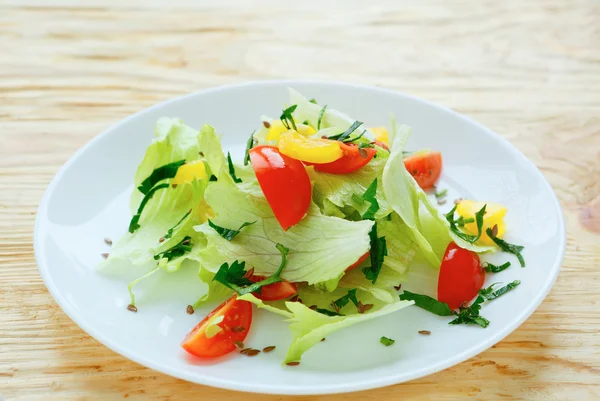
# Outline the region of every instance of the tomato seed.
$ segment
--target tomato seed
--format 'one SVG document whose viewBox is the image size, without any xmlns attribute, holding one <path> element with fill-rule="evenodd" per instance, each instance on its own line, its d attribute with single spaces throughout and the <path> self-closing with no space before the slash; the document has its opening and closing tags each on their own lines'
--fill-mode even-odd
<svg viewBox="0 0 600 401">
<path fill-rule="evenodd" d="M 322 342 L 326 340 L 327 339 L 323 338 L 320 340 Z"/>
<path fill-rule="evenodd" d="M 498 232 L 498 226 L 496 225 L 494 225 L 492 229 L 492 236 L 495 237 L 497 236 Z"/>
<path fill-rule="evenodd" d="M 262 351 L 255 349 L 251 349 L 245 353 L 245 355 L 250 356 L 254 356 L 260 353 Z"/>
<path fill-rule="evenodd" d="M 457 205 L 464 199 L 460 198 L 456 198 L 458 199 L 455 199 L 453 203 L 456 205 Z"/>
<path fill-rule="evenodd" d="M 244 349 L 244 345 L 243 342 L 238 340 L 239 341 L 235 341 L 234 344 L 235 344 L 237 348 L 242 349 Z"/>
<path fill-rule="evenodd" d="M 273 351 L 276 347 L 277 346 L 268 346 L 264 348 L 263 349 L 262 351 L 266 353 L 269 352 Z"/>
<path fill-rule="evenodd" d="M 249 351 L 253 349 L 249 347 L 250 348 L 245 348 L 240 351 L 241 354 L 245 354 Z"/>
<path fill-rule="evenodd" d="M 171 187 L 173 188 L 177 188 L 178 184 L 172 184 Z"/>
<path fill-rule="evenodd" d="M 245 327 L 239 326 L 233 326 L 231 329 L 232 332 L 236 333 L 240 333 L 245 331 L 246 329 Z"/>
<path fill-rule="evenodd" d="M 295 362 L 289 362 L 285 364 L 288 366 L 297 366 L 301 363 L 298 361 L 293 361 Z"/>
<path fill-rule="evenodd" d="M 188 305 L 186 309 L 187 314 L 194 314 L 194 309 L 192 305 Z"/>
<path fill-rule="evenodd" d="M 163 238 L 162 236 L 159 240 L 160 243 L 164 242 L 165 240 L 164 236 Z"/>
<path fill-rule="evenodd" d="M 426 335 L 430 335 L 431 333 L 431 331 L 427 330 L 422 330 L 418 331 L 419 334 Z"/>
<path fill-rule="evenodd" d="M 136 312 L 138 311 L 137 307 L 135 305 L 131 304 L 130 303 L 127 307 L 127 311 L 128 310 L 135 313 Z"/>
<path fill-rule="evenodd" d="M 191 243 L 191 239 L 188 239 L 184 241 L 180 244 L 184 245 L 187 245 Z"/>
<path fill-rule="evenodd" d="M 109 253 L 102 253 L 101 256 L 105 259 L 107 259 L 109 257 Z"/>
<path fill-rule="evenodd" d="M 112 240 L 110 238 L 106 237 L 105 239 L 104 237 L 104 241 L 108 246 L 109 244 L 109 246 L 113 244 Z"/>
<path fill-rule="evenodd" d="M 402 284 L 398 284 L 400 285 L 394 286 L 394 288 L 397 292 L 398 291 L 401 289 Z"/>
</svg>

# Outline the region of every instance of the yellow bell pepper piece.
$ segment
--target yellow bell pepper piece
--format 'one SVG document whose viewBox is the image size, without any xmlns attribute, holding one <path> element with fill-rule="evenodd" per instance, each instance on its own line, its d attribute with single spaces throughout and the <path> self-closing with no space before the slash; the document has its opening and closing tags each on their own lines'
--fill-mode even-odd
<svg viewBox="0 0 600 401">
<path fill-rule="evenodd" d="M 203 161 L 198 160 L 188 163 L 184 164 L 178 168 L 176 175 L 171 183 L 174 184 L 179 184 L 190 183 L 196 180 L 203 179 L 207 178 L 206 170 Z"/>
<path fill-rule="evenodd" d="M 282 133 L 288 131 L 288 128 L 283 124 L 281 120 L 272 120 L 270 124 L 266 138 L 269 141 L 278 141 Z M 310 136 L 315 134 L 316 130 L 310 126 L 304 124 L 296 123 L 297 132 L 305 136 Z"/>
<path fill-rule="evenodd" d="M 281 134 L 279 141 L 279 151 L 283 154 L 298 160 L 314 163 L 328 163 L 339 159 L 344 155 L 337 141 L 311 137 L 306 137 L 293 130 L 290 130 Z"/>
<path fill-rule="evenodd" d="M 388 130 L 387 128 L 382 126 L 383 127 L 373 127 L 369 129 L 373 132 L 374 136 L 375 134 L 375 139 L 379 141 L 384 143 L 389 146 L 389 135 Z"/>
<path fill-rule="evenodd" d="M 475 214 L 486 204 L 486 212 L 484 215 L 481 239 L 477 241 L 478 244 L 485 245 L 493 245 L 495 244 L 486 233 L 487 228 L 493 228 L 496 224 L 498 228 L 497 237 L 502 238 L 507 229 L 504 220 L 504 218 L 507 212 L 507 208 L 499 204 L 488 202 L 477 202 L 470 200 L 462 200 L 457 206 L 456 212 L 465 219 L 471 218 L 475 219 Z M 477 235 L 478 231 L 476 222 L 474 222 L 465 224 L 462 228 L 467 234 Z"/>
</svg>

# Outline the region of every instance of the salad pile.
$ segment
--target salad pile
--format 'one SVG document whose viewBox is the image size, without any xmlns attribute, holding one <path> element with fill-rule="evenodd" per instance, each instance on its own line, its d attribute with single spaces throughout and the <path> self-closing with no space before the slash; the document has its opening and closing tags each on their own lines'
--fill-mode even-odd
<svg viewBox="0 0 600 401">
<path fill-rule="evenodd" d="M 123 259 L 135 265 L 152 266 L 146 274 L 129 284 L 131 302 L 127 309 L 136 312 L 134 285 L 159 270 L 176 273 L 184 262 L 197 264 L 199 279 L 207 285 L 206 293 L 187 308 L 189 314 L 204 303 L 224 301 L 201 321 L 183 340 L 182 348 L 200 358 L 215 358 L 237 350 L 251 356 L 261 352 L 242 344 L 250 330 L 255 306 L 284 317 L 294 337 L 283 363 L 296 366 L 305 352 L 334 331 L 415 305 L 438 315 L 451 317 L 450 324 L 475 324 L 486 328 L 490 322 L 480 315 L 481 305 L 518 286 L 518 280 L 500 288 L 482 288 L 486 274 L 508 269 L 510 262 L 497 266 L 480 261 L 479 254 L 501 250 L 515 255 L 523 267 L 522 247 L 504 241 L 506 208 L 499 204 L 458 199 L 449 214 L 441 214 L 434 203 L 444 203 L 445 190 L 434 187 L 442 171 L 442 155 L 429 149 L 411 153 L 403 149 L 411 129 L 392 120 L 390 128 L 367 128 L 359 121 L 290 90 L 290 100 L 279 118 L 261 117 L 260 124 L 248 139 L 246 153 L 241 163 L 234 163 L 229 153 L 224 153 L 214 128 L 205 124 L 198 132 L 177 119 L 163 118 L 156 123 L 155 137 L 137 170 L 131 202 L 132 215 L 126 235 L 113 246 L 101 269 Z M 439 269 L 437 298 L 400 290 L 416 260 L 423 260 L 433 269 Z M 395 340 L 382 336 L 381 343 L 389 347 Z"/>
</svg>

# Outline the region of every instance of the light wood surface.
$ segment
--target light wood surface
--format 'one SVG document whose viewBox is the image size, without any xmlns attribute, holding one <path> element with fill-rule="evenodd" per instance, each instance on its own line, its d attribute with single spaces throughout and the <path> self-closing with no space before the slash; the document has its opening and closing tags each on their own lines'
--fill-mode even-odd
<svg viewBox="0 0 600 401">
<path fill-rule="evenodd" d="M 470 397 L 477 400 L 600 400 L 600 234 L 584 229 L 578 216 L 600 196 L 600 4 L 597 0 L 417 1 L 251 1 L 237 0 L 203 1 L 42 0 L 0 1 L 0 399 L 23 400 L 280 400 L 286 397 L 241 394 L 192 384 L 144 368 L 107 349 L 76 326 L 57 306 L 41 281 L 32 252 L 32 232 L 37 204 L 57 169 L 80 147 L 104 129 L 136 111 L 175 96 L 221 84 L 273 78 L 310 78 L 365 83 L 396 89 L 442 103 L 477 120 L 505 136 L 541 169 L 560 197 L 567 222 L 568 238 L 566 259 L 554 289 L 533 316 L 505 340 L 471 360 L 427 378 L 377 390 L 337 396 L 285 398 L 292 400 L 455 400 Z"/>
</svg>

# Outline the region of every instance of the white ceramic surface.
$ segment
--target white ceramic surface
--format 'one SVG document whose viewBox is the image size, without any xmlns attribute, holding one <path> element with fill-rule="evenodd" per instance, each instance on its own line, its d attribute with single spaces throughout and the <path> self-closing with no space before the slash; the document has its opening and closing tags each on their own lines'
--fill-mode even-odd
<svg viewBox="0 0 600 401">
<path fill-rule="evenodd" d="M 243 391 L 288 394 L 311 394 L 353 391 L 389 385 L 425 376 L 466 360 L 498 342 L 520 325 L 540 304 L 556 279 L 565 250 L 565 227 L 560 207 L 551 188 L 537 168 L 499 135 L 471 120 L 448 109 L 416 98 L 380 88 L 331 83 L 280 81 L 253 83 L 217 88 L 192 94 L 151 107 L 126 119 L 98 136 L 71 158 L 52 181 L 39 207 L 35 228 L 34 247 L 40 272 L 50 292 L 65 312 L 84 330 L 111 349 L 141 364 L 161 372 L 197 383 Z M 278 116 L 286 99 L 288 86 L 365 122 L 367 126 L 387 125 L 390 111 L 394 113 L 398 121 L 414 127 L 407 149 L 438 148 L 444 155 L 444 171 L 440 187 L 449 189 L 449 200 L 460 197 L 499 202 L 509 207 L 507 241 L 525 245 L 526 268 L 520 268 L 512 256 L 494 255 L 496 261 L 513 260 L 513 266 L 502 273 L 487 276 L 486 282 L 521 280 L 522 284 L 510 294 L 484 306 L 482 314 L 492 322 L 487 329 L 471 326 L 448 326 L 448 318 L 435 316 L 415 307 L 336 333 L 306 353 L 300 366 L 290 367 L 280 365 L 291 337 L 285 324 L 278 317 L 262 311 L 256 314 L 252 330 L 246 342 L 257 348 L 276 344 L 276 351 L 251 358 L 237 355 L 211 363 L 198 363 L 188 358 L 179 346 L 181 339 L 211 307 L 186 315 L 186 308 L 203 290 L 191 268 L 170 276 L 155 277 L 137 286 L 139 312 L 135 314 L 125 310 L 129 301 L 126 284 L 140 272 L 128 271 L 121 275 L 100 275 L 95 270 L 102 253 L 111 251 L 103 241 L 106 236 L 117 240 L 126 230 L 129 219 L 128 201 L 135 169 L 152 138 L 154 122 L 161 116 L 180 117 L 189 125 L 198 128 L 204 123 L 211 123 L 223 135 L 222 142 L 237 160 L 241 159 L 248 135 L 257 125 L 261 114 Z M 382 335 L 396 339 L 394 346 L 384 347 L 378 341 Z M 432 331 L 430 336 L 418 335 L 417 330 Z"/>
</svg>

